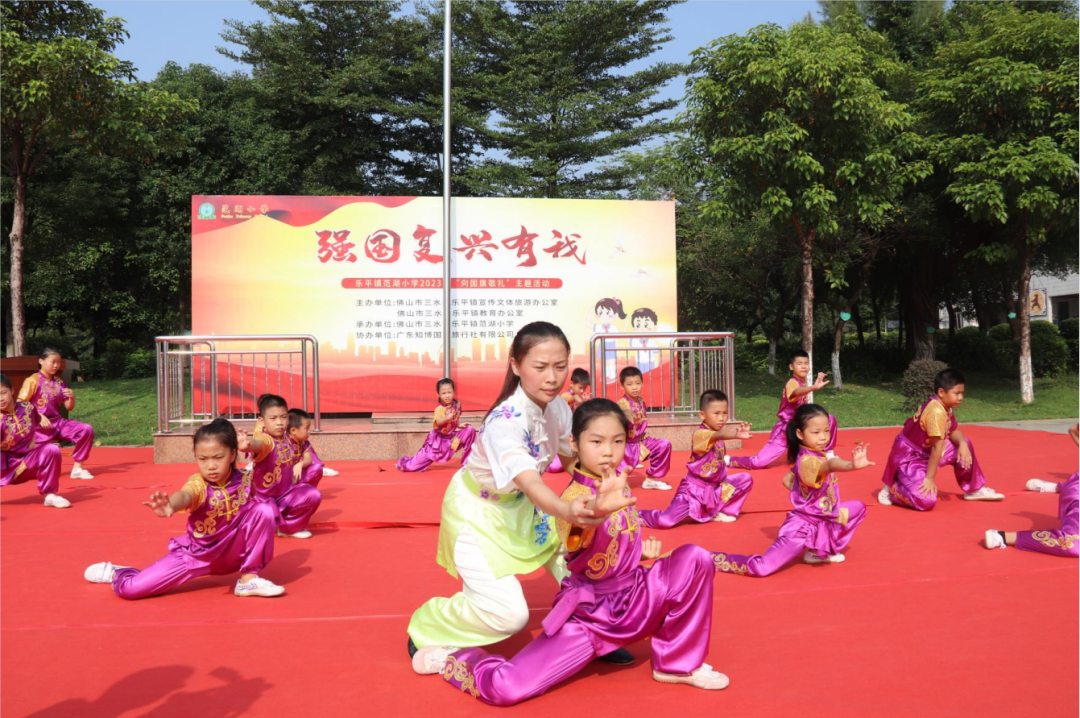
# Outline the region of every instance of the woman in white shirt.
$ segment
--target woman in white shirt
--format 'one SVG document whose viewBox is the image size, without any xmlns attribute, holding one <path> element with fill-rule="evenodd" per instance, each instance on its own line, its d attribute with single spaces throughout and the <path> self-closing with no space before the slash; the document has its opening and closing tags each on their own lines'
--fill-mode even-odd
<svg viewBox="0 0 1080 718">
<path fill-rule="evenodd" d="M 605 506 L 583 496 L 568 504 L 542 482 L 541 475 L 557 455 L 569 467 L 572 454 L 569 441 L 573 413 L 559 394 L 567 379 L 570 344 L 558 326 L 538 321 L 522 327 L 513 339 L 504 386 L 484 422 L 466 465 L 451 478 L 442 505 L 437 562 L 463 581 L 463 590 L 448 598 L 434 597 L 414 612 L 408 628 L 410 656 L 423 646 L 441 646 L 453 649 L 494 644 L 522 630 L 528 621 L 528 607 L 517 577 L 544 566 L 559 582 L 567 573 L 554 527 L 558 518 L 586 529 L 602 525 L 605 516 L 634 502 L 620 495 Z M 633 658 L 624 652 L 608 660 L 621 663 Z"/>
</svg>

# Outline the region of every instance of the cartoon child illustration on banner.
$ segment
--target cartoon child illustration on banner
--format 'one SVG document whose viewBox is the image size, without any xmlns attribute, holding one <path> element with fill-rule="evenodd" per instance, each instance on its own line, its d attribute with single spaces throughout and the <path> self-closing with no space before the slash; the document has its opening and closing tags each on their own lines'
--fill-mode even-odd
<svg viewBox="0 0 1080 718">
<path fill-rule="evenodd" d="M 621 328 L 615 323 L 616 317 L 621 320 L 625 320 L 626 316 L 622 303 L 619 299 L 613 297 L 600 299 L 594 306 L 594 320 L 591 325 L 592 334 L 603 334 L 620 332 Z M 605 372 L 605 379 L 607 384 L 614 384 L 617 379 L 615 340 L 604 340 Z"/>
</svg>

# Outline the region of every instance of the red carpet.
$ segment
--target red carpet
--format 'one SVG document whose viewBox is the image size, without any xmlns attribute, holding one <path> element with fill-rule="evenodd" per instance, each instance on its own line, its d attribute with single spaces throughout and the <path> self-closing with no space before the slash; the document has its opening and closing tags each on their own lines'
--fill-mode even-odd
<svg viewBox="0 0 1080 718">
<path fill-rule="evenodd" d="M 153 490 L 179 487 L 195 465 L 154 466 L 149 449 L 96 449 L 87 467 L 99 477 L 90 483 L 62 479 L 62 494 L 74 502 L 70 510 L 45 509 L 32 484 L 2 489 L 2 535 L 2 712 L 5 718 L 127 718 L 137 716 L 493 716 L 496 712 L 433 677 L 414 676 L 407 662 L 405 629 L 410 613 L 432 594 L 450 595 L 459 586 L 433 562 L 441 496 L 453 466 L 418 475 L 400 475 L 389 462 L 334 463 L 341 476 L 323 480 L 324 500 L 310 541 L 278 540 L 276 558 L 264 574 L 289 590 L 282 599 L 237 599 L 230 592 L 236 576 L 204 578 L 168 596 L 136 602 L 121 601 L 108 586 L 87 584 L 81 576 L 86 565 L 103 560 L 142 567 L 163 555 L 168 537 L 183 530 L 184 518 L 159 519 L 139 503 Z M 1078 561 L 1016 551 L 985 551 L 979 544 L 984 529 L 1056 528 L 1057 496 L 1023 492 L 1024 481 L 1033 476 L 1062 481 L 1077 468 L 1077 452 L 1067 436 L 969 426 L 980 462 L 1006 501 L 996 504 L 963 502 L 947 468 L 940 478 L 942 501 L 928 515 L 879 506 L 872 500 L 895 429 L 842 431 L 840 448 L 845 454 L 857 439 L 868 441 L 879 468 L 842 476 L 843 497 L 863 499 L 869 511 L 841 566 L 794 565 L 767 579 L 717 576 L 710 663 L 731 677 L 729 689 L 713 693 L 651 681 L 647 642 L 631 648 L 639 660 L 629 669 L 598 665 L 537 699 L 507 711 L 516 715 L 549 717 L 560 712 L 642 715 L 830 716 L 1039 716 L 1078 715 Z M 734 524 L 693 525 L 656 533 L 668 549 L 685 542 L 742 553 L 763 551 L 774 538 L 788 508 L 778 469 L 759 473 L 744 515 Z M 541 572 L 523 579 L 536 633 L 555 591 L 554 583 Z M 637 491 L 641 508 L 663 507 L 671 492 Z M 498 648 L 513 653 L 529 639 L 523 633 Z M 766 438 L 758 434 L 744 452 L 756 451 Z M 567 479 L 561 474 L 549 483 L 560 489 Z"/>
</svg>

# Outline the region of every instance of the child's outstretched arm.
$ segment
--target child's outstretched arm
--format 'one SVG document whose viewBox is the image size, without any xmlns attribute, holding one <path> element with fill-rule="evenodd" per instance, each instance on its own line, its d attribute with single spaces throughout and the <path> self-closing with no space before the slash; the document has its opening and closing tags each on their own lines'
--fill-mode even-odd
<svg viewBox="0 0 1080 718">
<path fill-rule="evenodd" d="M 152 493 L 149 501 L 142 503 L 148 507 L 159 517 L 166 518 L 179 511 L 185 510 L 191 505 L 193 497 L 183 489 L 174 493 L 170 496 L 165 492 L 160 491 Z"/>
<path fill-rule="evenodd" d="M 724 440 L 735 439 L 748 440 L 752 438 L 750 431 L 752 424 L 745 422 L 736 422 L 734 423 L 726 424 L 713 434 L 715 438 Z"/>
<path fill-rule="evenodd" d="M 584 496 L 579 496 L 570 503 L 565 502 L 544 483 L 540 474 L 534 470 L 527 470 L 514 477 L 513 481 L 538 509 L 558 519 L 582 528 L 595 528 L 603 524 L 607 515 L 589 505 L 594 502 Z"/>
<path fill-rule="evenodd" d="M 868 459 L 867 452 L 869 445 L 868 443 L 860 443 L 854 448 L 852 461 L 847 461 L 838 457 L 831 458 L 823 465 L 827 467 L 827 471 L 836 472 L 843 472 L 859 470 L 868 466 L 875 466 L 876 464 Z"/>
<path fill-rule="evenodd" d="M 828 373 L 822 372 L 817 374 L 817 379 L 811 386 L 801 386 L 792 391 L 792 398 L 802 396 L 822 389 L 831 382 L 825 379 Z"/>
</svg>

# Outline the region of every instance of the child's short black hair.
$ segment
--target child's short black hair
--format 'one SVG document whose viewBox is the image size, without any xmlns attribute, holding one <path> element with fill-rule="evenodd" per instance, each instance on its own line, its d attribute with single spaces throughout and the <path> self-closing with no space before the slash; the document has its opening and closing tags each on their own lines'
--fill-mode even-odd
<svg viewBox="0 0 1080 718">
<path fill-rule="evenodd" d="M 828 412 L 818 404 L 804 404 L 797 409 L 786 430 L 787 460 L 788 465 L 794 464 L 801 447 L 801 443 L 796 431 L 804 431 L 810 419 L 820 416 L 829 417 Z"/>
<path fill-rule="evenodd" d="M 571 374 L 570 383 L 587 386 L 591 385 L 591 378 L 589 372 L 582 368 L 575 368 Z"/>
<path fill-rule="evenodd" d="M 209 440 L 218 442 L 233 452 L 238 451 L 238 437 L 234 426 L 226 419 L 220 417 L 202 426 L 193 434 L 193 448 L 197 447 L 200 442 Z M 235 469 L 235 460 L 232 465 Z"/>
<path fill-rule="evenodd" d="M 959 384 L 966 384 L 965 375 L 959 370 L 950 368 L 946 368 L 938 372 L 934 378 L 934 392 L 941 390 L 949 391 Z"/>
<path fill-rule="evenodd" d="M 0 386 L 7 388 L 10 390 L 13 388 L 10 380 L 5 374 L 0 374 Z"/>
<path fill-rule="evenodd" d="M 288 409 L 287 403 L 283 397 L 273 394 L 268 393 L 259 396 L 257 400 L 258 412 L 260 416 L 265 415 L 269 409 L 278 407 Z"/>
<path fill-rule="evenodd" d="M 638 378 L 643 378 L 643 374 L 637 367 L 631 366 L 627 366 L 620 371 L 619 378 L 620 384 L 624 384 L 629 378 L 637 377 Z"/>
<path fill-rule="evenodd" d="M 287 430 L 298 429 L 303 426 L 304 421 L 310 420 L 311 417 L 309 413 L 302 409 L 297 408 L 293 408 L 288 410 L 288 421 Z"/>
<path fill-rule="evenodd" d="M 715 390 L 707 390 L 701 394 L 699 401 L 699 410 L 704 412 L 711 403 L 722 401 L 727 402 L 728 398 L 723 391 Z"/>
<path fill-rule="evenodd" d="M 800 358 L 804 358 L 809 359 L 809 354 L 805 350 L 801 349 L 795 349 L 791 354 L 789 360 L 789 364 L 794 364 L 795 360 Z"/>
<path fill-rule="evenodd" d="M 454 382 L 448 376 L 437 381 L 436 390 L 438 394 L 441 390 L 444 385 L 448 385 L 456 391 L 456 387 Z"/>
</svg>

